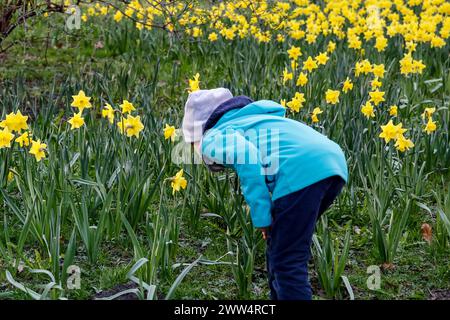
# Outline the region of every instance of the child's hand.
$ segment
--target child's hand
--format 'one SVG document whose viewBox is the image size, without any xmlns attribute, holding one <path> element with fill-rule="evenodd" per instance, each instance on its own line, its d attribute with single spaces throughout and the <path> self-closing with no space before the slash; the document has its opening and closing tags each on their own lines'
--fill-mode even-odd
<svg viewBox="0 0 450 320">
<path fill-rule="evenodd" d="M 263 239 L 266 240 L 267 240 L 267 237 L 269 228 L 267 227 L 263 228 L 257 228 L 261 231 Z"/>
</svg>

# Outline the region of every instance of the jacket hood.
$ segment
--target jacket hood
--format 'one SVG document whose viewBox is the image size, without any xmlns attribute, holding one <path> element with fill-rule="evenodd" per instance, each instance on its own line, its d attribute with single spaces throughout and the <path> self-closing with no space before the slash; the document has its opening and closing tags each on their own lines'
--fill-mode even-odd
<svg viewBox="0 0 450 320">
<path fill-rule="evenodd" d="M 229 120 L 247 116 L 268 114 L 277 116 L 284 117 L 287 109 L 274 101 L 266 100 L 254 101 L 245 96 L 239 96 L 230 99 L 224 102 L 219 106 L 216 109 L 207 120 L 203 128 L 203 135 L 204 133 L 218 124 Z M 223 170 L 224 166 L 215 163 L 202 155 L 203 161 L 211 171 L 215 172 Z M 234 112 L 228 112 L 234 110 Z"/>
<path fill-rule="evenodd" d="M 273 101 L 267 100 L 260 100 L 248 104 L 236 111 L 231 113 L 225 114 L 217 121 L 214 125 L 225 122 L 229 120 L 234 119 L 241 117 L 256 115 L 272 115 L 277 116 L 284 117 L 286 113 L 286 108 L 279 104 Z"/>
<path fill-rule="evenodd" d="M 218 106 L 209 117 L 205 123 L 203 127 L 203 134 L 208 130 L 214 127 L 224 114 L 231 110 L 238 109 L 242 108 L 253 102 L 253 100 L 246 96 L 238 96 L 227 100 Z"/>
<path fill-rule="evenodd" d="M 268 114 L 284 117 L 286 113 L 286 108 L 276 102 L 268 100 L 264 100 L 254 101 L 248 97 L 244 96 L 237 96 L 226 101 L 219 106 L 215 110 L 208 119 L 203 127 L 203 135 L 208 130 L 214 127 L 217 123 L 221 123 L 230 119 L 246 116 Z M 226 114 L 230 111 L 238 109 L 239 110 L 230 114 Z"/>
</svg>

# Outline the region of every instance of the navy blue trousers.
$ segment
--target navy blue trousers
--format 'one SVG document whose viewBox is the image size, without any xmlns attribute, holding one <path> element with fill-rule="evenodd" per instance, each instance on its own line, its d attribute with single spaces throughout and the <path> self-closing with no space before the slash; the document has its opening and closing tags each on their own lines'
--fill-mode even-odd
<svg viewBox="0 0 450 320">
<path fill-rule="evenodd" d="M 340 176 L 332 176 L 274 201 L 272 213 L 272 223 L 268 232 L 267 243 L 267 264 L 270 292 L 270 299 L 275 300 L 312 300 L 312 292 L 308 277 L 308 264 L 311 254 L 310 249 L 316 222 L 318 218 L 332 203 L 342 190 L 345 182 Z"/>
</svg>

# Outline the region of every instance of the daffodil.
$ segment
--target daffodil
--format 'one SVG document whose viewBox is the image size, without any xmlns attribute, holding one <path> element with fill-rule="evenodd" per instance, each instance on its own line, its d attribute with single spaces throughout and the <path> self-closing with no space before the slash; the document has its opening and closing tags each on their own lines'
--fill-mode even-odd
<svg viewBox="0 0 450 320">
<path fill-rule="evenodd" d="M 73 96 L 72 95 L 73 101 L 71 104 L 71 106 L 79 109 L 79 112 L 81 112 L 86 108 L 91 108 L 92 106 L 90 102 L 91 97 L 88 97 L 86 96 L 84 91 L 82 90 L 80 90 L 78 94 Z"/>
<path fill-rule="evenodd" d="M 176 128 L 173 126 L 168 125 L 170 124 L 166 124 L 164 130 L 164 136 L 166 140 L 169 139 L 171 139 L 172 143 L 175 140 L 176 136 Z"/>
<path fill-rule="evenodd" d="M 189 88 L 190 86 L 189 93 L 190 93 L 194 92 L 200 89 L 199 85 L 200 83 L 200 79 L 199 81 L 200 75 L 199 73 L 196 73 L 193 79 L 189 79 Z"/>
<path fill-rule="evenodd" d="M 379 37 L 377 37 L 376 40 L 375 46 L 374 46 L 379 52 L 384 51 L 387 45 L 387 39 L 383 36 Z"/>
<path fill-rule="evenodd" d="M 102 116 L 103 118 L 107 118 L 111 124 L 114 122 L 114 110 L 110 104 L 106 103 L 102 110 Z"/>
<path fill-rule="evenodd" d="M 235 30 L 231 28 L 223 28 L 220 33 L 228 40 L 232 40 L 236 37 Z"/>
<path fill-rule="evenodd" d="M 369 119 L 371 117 L 375 117 L 374 108 L 370 101 L 367 101 L 366 104 L 361 107 L 361 112 Z"/>
<path fill-rule="evenodd" d="M 77 129 L 84 125 L 84 123 L 85 123 L 81 113 L 81 110 L 80 112 L 73 115 L 73 117 L 68 120 L 68 123 L 71 124 L 71 130 Z"/>
<path fill-rule="evenodd" d="M 303 93 L 296 92 L 294 96 L 291 101 L 287 102 L 287 107 L 289 107 L 292 111 L 297 112 L 303 107 L 303 102 L 305 102 L 306 101 Z"/>
<path fill-rule="evenodd" d="M 348 93 L 347 92 L 352 90 L 353 88 L 353 84 L 351 80 L 347 77 L 348 78 L 344 81 L 343 88 L 344 89 L 342 89 L 344 93 Z"/>
<path fill-rule="evenodd" d="M 27 125 L 28 116 L 23 116 L 20 110 L 18 110 L 17 113 L 11 113 L 6 116 L 5 120 L 1 121 L 0 123 L 0 127 L 9 129 L 9 131 L 14 132 L 14 131 L 19 132 L 22 130 L 24 130 L 28 129 L 28 123 Z"/>
<path fill-rule="evenodd" d="M 281 34 L 277 34 L 276 40 L 281 43 L 285 41 L 285 37 Z"/>
<path fill-rule="evenodd" d="M 332 41 L 330 41 L 327 46 L 327 52 L 331 53 L 334 52 L 334 51 L 336 47 L 336 43 Z"/>
<path fill-rule="evenodd" d="M 385 100 L 384 96 L 385 92 L 377 90 L 375 91 L 369 92 L 370 100 L 372 102 L 376 105 L 377 105 L 381 102 L 385 101 Z"/>
<path fill-rule="evenodd" d="M 173 194 L 174 194 L 182 189 L 186 189 L 187 185 L 187 181 L 184 177 L 183 174 L 184 173 L 182 168 L 181 170 L 178 171 L 175 176 L 171 178 L 172 195 Z"/>
<path fill-rule="evenodd" d="M 301 72 L 298 77 L 296 84 L 298 86 L 304 86 L 306 85 L 308 81 L 308 77 L 306 73 L 302 72 Z"/>
<path fill-rule="evenodd" d="M 379 137 L 384 139 L 386 144 L 390 142 L 390 140 L 395 140 L 407 130 L 402 128 L 402 123 L 397 124 L 399 125 L 394 125 L 392 120 L 390 120 L 386 125 L 382 125 L 381 127 L 382 131 L 379 135 Z"/>
<path fill-rule="evenodd" d="M 20 147 L 29 146 L 31 141 L 31 133 L 27 132 L 22 133 L 20 136 L 15 139 L 15 142 L 19 143 Z"/>
<path fill-rule="evenodd" d="M 437 126 L 435 122 L 433 121 L 432 117 L 429 117 L 427 122 L 423 130 L 424 131 L 428 134 L 430 134 L 436 130 Z"/>
<path fill-rule="evenodd" d="M 334 90 L 328 89 L 325 96 L 327 104 L 328 103 L 333 104 L 333 105 L 338 103 L 339 101 L 339 97 L 340 93 L 338 90 Z"/>
<path fill-rule="evenodd" d="M 288 55 L 290 59 L 295 60 L 297 60 L 302 54 L 300 48 L 295 46 L 293 46 L 288 50 L 287 51 Z"/>
<path fill-rule="evenodd" d="M 372 65 L 366 58 L 365 60 L 357 62 L 355 66 L 355 75 L 358 77 L 361 73 L 363 74 L 367 74 L 371 72 L 372 70 Z"/>
<path fill-rule="evenodd" d="M 398 112 L 398 107 L 396 105 L 392 105 L 389 110 L 390 117 L 391 116 L 397 116 Z"/>
<path fill-rule="evenodd" d="M 122 12 L 118 10 L 118 12 L 117 10 L 113 17 L 114 21 L 119 22 L 122 20 L 123 16 Z"/>
<path fill-rule="evenodd" d="M 117 123 L 120 132 L 128 137 L 130 137 L 134 136 L 138 138 L 140 133 L 144 128 L 144 126 L 141 121 L 139 116 L 134 117 L 130 115 L 127 116 L 129 117 L 123 119 Z"/>
<path fill-rule="evenodd" d="M 397 139 L 395 145 L 396 149 L 402 152 L 406 151 L 413 147 L 414 147 L 414 143 L 411 140 L 404 137 L 403 134 L 400 134 Z"/>
<path fill-rule="evenodd" d="M 430 117 L 436 112 L 436 108 L 434 107 L 429 107 L 425 108 L 423 113 L 422 114 L 422 118 L 425 119 L 425 117 L 431 118 Z"/>
<path fill-rule="evenodd" d="M 422 74 L 423 71 L 426 67 L 426 65 L 422 63 L 422 60 L 414 60 L 413 63 L 413 70 L 415 73 Z"/>
<path fill-rule="evenodd" d="M 352 36 L 348 38 L 348 47 L 352 49 L 361 49 L 362 43 L 362 42 L 358 36 Z"/>
<path fill-rule="evenodd" d="M 422 60 L 414 60 L 410 52 L 406 54 L 405 54 L 403 58 L 400 61 L 400 70 L 401 74 L 407 75 L 411 73 L 417 73 L 421 74 L 426 67 L 425 64 L 423 64 Z"/>
<path fill-rule="evenodd" d="M 36 161 L 38 162 L 42 161 L 40 160 L 46 157 L 45 152 L 47 148 L 47 145 L 43 143 L 39 140 L 35 141 L 32 141 L 32 145 L 30 149 L 29 153 L 35 156 Z"/>
<path fill-rule="evenodd" d="M 372 90 L 375 90 L 381 87 L 382 86 L 382 82 L 378 80 L 378 77 L 377 77 L 371 81 L 371 86 Z"/>
<path fill-rule="evenodd" d="M 120 104 L 121 109 L 123 114 L 130 113 L 133 111 L 137 110 L 136 109 L 132 103 L 127 100 L 123 100 L 122 104 Z"/>
<path fill-rule="evenodd" d="M 9 131 L 8 127 L 6 127 L 2 130 L 0 130 L 0 149 L 5 148 L 9 148 L 11 147 L 11 143 L 14 137 L 14 135 Z"/>
<path fill-rule="evenodd" d="M 319 65 L 325 65 L 329 59 L 329 58 L 326 53 L 327 52 L 323 52 L 321 53 L 317 56 L 316 57 L 315 59 Z"/>
<path fill-rule="evenodd" d="M 216 33 L 214 32 L 210 33 L 208 36 L 208 40 L 211 42 L 217 41 L 218 37 Z"/>
<path fill-rule="evenodd" d="M 298 64 L 296 60 L 291 60 L 291 68 L 292 70 L 296 70 L 298 66 Z"/>
<path fill-rule="evenodd" d="M 318 67 L 316 62 L 315 61 L 310 55 L 305 62 L 303 64 L 303 70 L 308 70 L 310 72 Z"/>
<path fill-rule="evenodd" d="M 374 75 L 375 76 L 379 78 L 384 78 L 385 68 L 384 64 L 374 64 L 372 67 L 372 72 Z"/>
<path fill-rule="evenodd" d="M 412 57 L 410 53 L 406 54 L 405 54 L 403 58 L 400 61 L 400 70 L 401 74 L 408 75 L 408 74 L 413 72 L 413 61 Z"/>
<path fill-rule="evenodd" d="M 7 178 L 7 182 L 10 183 L 14 180 L 14 176 L 15 176 L 13 171 L 11 170 L 9 170 Z"/>
<path fill-rule="evenodd" d="M 414 52 L 416 50 L 417 44 L 412 41 L 408 41 L 406 44 L 406 49 L 407 47 L 408 52 Z"/>
<path fill-rule="evenodd" d="M 293 73 L 289 72 L 288 71 L 286 67 L 283 72 L 283 84 L 284 84 L 288 81 L 293 79 Z"/>
<path fill-rule="evenodd" d="M 319 108 L 321 107 L 317 107 L 313 109 L 311 116 L 312 122 L 315 123 L 319 122 L 318 115 L 324 112 Z"/>
</svg>

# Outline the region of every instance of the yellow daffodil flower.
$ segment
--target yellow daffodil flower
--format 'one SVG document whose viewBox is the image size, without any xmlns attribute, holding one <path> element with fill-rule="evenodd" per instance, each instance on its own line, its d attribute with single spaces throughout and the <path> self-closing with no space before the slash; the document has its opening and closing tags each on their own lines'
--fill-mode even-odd
<svg viewBox="0 0 450 320">
<path fill-rule="evenodd" d="M 103 118 L 107 118 L 111 124 L 113 124 L 115 115 L 114 112 L 114 110 L 110 104 L 106 103 L 103 109 L 102 110 L 102 116 Z"/>
<path fill-rule="evenodd" d="M 10 148 L 11 146 L 11 141 L 13 140 L 14 136 L 9 130 L 8 127 L 6 127 L 2 130 L 0 130 L 0 149 L 6 148 Z"/>
<path fill-rule="evenodd" d="M 283 84 L 284 84 L 288 81 L 293 79 L 293 73 L 289 72 L 288 71 L 286 67 L 283 72 Z"/>
<path fill-rule="evenodd" d="M 31 136 L 32 134 L 28 132 L 24 132 L 24 133 L 15 139 L 15 142 L 19 143 L 20 147 L 29 146 L 31 141 Z"/>
<path fill-rule="evenodd" d="M 389 110 L 390 117 L 391 116 L 397 116 L 398 112 L 398 107 L 396 105 L 392 105 Z"/>
<path fill-rule="evenodd" d="M 82 126 L 85 124 L 83 123 L 85 123 L 83 118 L 81 112 L 74 114 L 73 117 L 68 120 L 68 123 L 71 124 L 71 130 L 78 129 Z"/>
<path fill-rule="evenodd" d="M 189 88 L 190 86 L 189 93 L 190 93 L 194 92 L 200 89 L 199 85 L 200 83 L 200 79 L 199 81 L 200 75 L 199 73 L 196 73 L 193 79 L 189 79 Z"/>
<path fill-rule="evenodd" d="M 397 139 L 395 145 L 395 146 L 399 151 L 404 152 L 408 150 L 413 147 L 414 147 L 414 143 L 411 140 L 404 137 L 403 134 L 400 134 Z"/>
<path fill-rule="evenodd" d="M 214 32 L 213 32 L 208 35 L 208 39 L 210 42 L 214 42 L 218 40 L 218 37 L 216 33 Z"/>
<path fill-rule="evenodd" d="M 310 55 L 305 62 L 303 64 L 303 70 L 306 70 L 310 72 L 318 67 L 316 62 L 315 61 Z"/>
<path fill-rule="evenodd" d="M 321 107 L 317 107 L 313 109 L 311 116 L 312 122 L 315 123 L 319 122 L 318 115 L 324 112 L 319 108 Z"/>
<path fill-rule="evenodd" d="M 40 160 L 46 157 L 45 152 L 47 148 L 47 145 L 43 143 L 39 140 L 35 141 L 32 141 L 32 145 L 30 149 L 29 153 L 35 156 L 36 161 L 38 162 L 42 161 Z"/>
<path fill-rule="evenodd" d="M 437 129 L 437 125 L 436 124 L 433 120 L 431 116 L 428 118 L 428 122 L 426 124 L 424 129 L 422 130 L 424 131 L 428 134 L 431 134 L 433 132 Z"/>
<path fill-rule="evenodd" d="M 293 46 L 288 50 L 287 51 L 288 55 L 291 60 L 297 60 L 302 54 L 300 48 L 295 46 Z"/>
<path fill-rule="evenodd" d="M 377 105 L 385 100 L 384 96 L 385 92 L 376 90 L 376 91 L 369 92 L 370 100 L 372 102 L 376 105 Z"/>
<path fill-rule="evenodd" d="M 22 130 L 27 130 L 28 128 L 27 119 L 28 121 L 28 116 L 23 116 L 20 110 L 19 110 L 15 113 L 11 113 L 6 116 L 5 120 L 0 122 L 0 127 L 4 128 L 8 128 L 10 132 L 19 132 Z"/>
<path fill-rule="evenodd" d="M 73 101 L 71 104 L 71 106 L 79 109 L 79 112 L 81 112 L 86 108 L 91 108 L 92 106 L 90 102 L 91 97 L 88 97 L 86 96 L 84 91 L 82 90 L 80 90 L 78 94 L 73 96 L 72 95 Z"/>
<path fill-rule="evenodd" d="M 136 109 L 132 103 L 127 100 L 123 100 L 122 104 L 118 105 L 121 107 L 122 111 L 123 114 L 130 113 L 133 111 L 137 110 Z"/>
<path fill-rule="evenodd" d="M 333 105 L 338 103 L 339 101 L 339 97 L 340 93 L 338 90 L 334 90 L 328 89 L 325 96 L 326 100 L 326 102 Z"/>
<path fill-rule="evenodd" d="M 371 81 L 371 86 L 372 90 L 375 90 L 381 87 L 383 82 L 379 81 L 378 77 L 377 77 Z"/>
<path fill-rule="evenodd" d="M 14 176 L 15 176 L 13 171 L 11 170 L 9 170 L 7 178 L 7 182 L 10 183 L 14 180 Z"/>
<path fill-rule="evenodd" d="M 294 96 L 291 101 L 287 102 L 287 107 L 289 107 L 292 111 L 297 112 L 303 107 L 303 103 L 306 101 L 303 93 L 296 92 Z"/>
<path fill-rule="evenodd" d="M 384 64 L 373 64 L 372 68 L 372 72 L 374 75 L 375 76 L 379 78 L 384 78 L 385 68 Z"/>
<path fill-rule="evenodd" d="M 331 53 L 335 51 L 336 45 L 337 44 L 332 41 L 330 41 L 327 46 L 327 52 Z"/>
<path fill-rule="evenodd" d="M 372 71 L 372 66 L 370 62 L 366 59 L 367 60 L 360 61 L 356 63 L 355 68 L 355 76 L 357 76 L 357 78 L 360 74 L 364 74 L 366 75 Z"/>
<path fill-rule="evenodd" d="M 366 104 L 361 107 L 361 111 L 366 117 L 368 120 L 371 117 L 375 117 L 374 108 L 374 107 L 369 100 L 368 102 L 367 100 Z"/>
<path fill-rule="evenodd" d="M 297 86 L 304 86 L 306 85 L 308 81 L 308 77 L 306 73 L 302 72 L 299 75 L 299 76 L 296 83 Z"/>
<path fill-rule="evenodd" d="M 171 139 L 172 143 L 175 140 L 176 136 L 176 128 L 173 126 L 168 125 L 170 124 L 166 124 L 164 130 L 164 136 L 166 140 L 169 139 Z"/>
<path fill-rule="evenodd" d="M 187 185 L 187 181 L 183 176 L 183 169 L 182 169 L 178 171 L 175 176 L 171 178 L 172 195 L 173 194 L 174 194 L 182 189 L 186 189 Z"/>
<path fill-rule="evenodd" d="M 329 59 L 329 58 L 326 53 L 327 52 L 323 52 L 319 54 L 315 59 L 319 65 L 325 65 Z"/>
<path fill-rule="evenodd" d="M 129 117 L 123 119 L 117 123 L 120 132 L 128 137 L 130 137 L 134 136 L 138 138 L 140 133 L 144 128 L 144 126 L 141 121 L 139 116 L 134 117 L 130 115 L 127 116 Z"/>
<path fill-rule="evenodd" d="M 390 140 L 396 140 L 398 136 L 403 134 L 407 130 L 402 128 L 402 123 L 397 124 L 399 125 L 394 125 L 392 120 L 390 120 L 387 125 L 382 125 L 381 127 L 382 131 L 379 135 L 379 137 L 384 139 L 386 144 L 390 142 Z"/>
<path fill-rule="evenodd" d="M 347 77 L 347 78 L 344 83 L 343 85 L 343 89 L 342 89 L 344 93 L 348 93 L 347 92 L 352 90 L 353 88 L 353 84 L 351 80 Z"/>
<path fill-rule="evenodd" d="M 122 12 L 118 10 L 118 12 L 117 10 L 113 17 L 114 21 L 119 22 L 122 20 L 123 16 Z"/>
<path fill-rule="evenodd" d="M 426 107 L 424 110 L 424 111 L 421 116 L 422 116 L 423 119 L 425 119 L 425 117 L 431 118 L 430 117 L 436 112 L 436 108 L 434 107 Z"/>
</svg>

